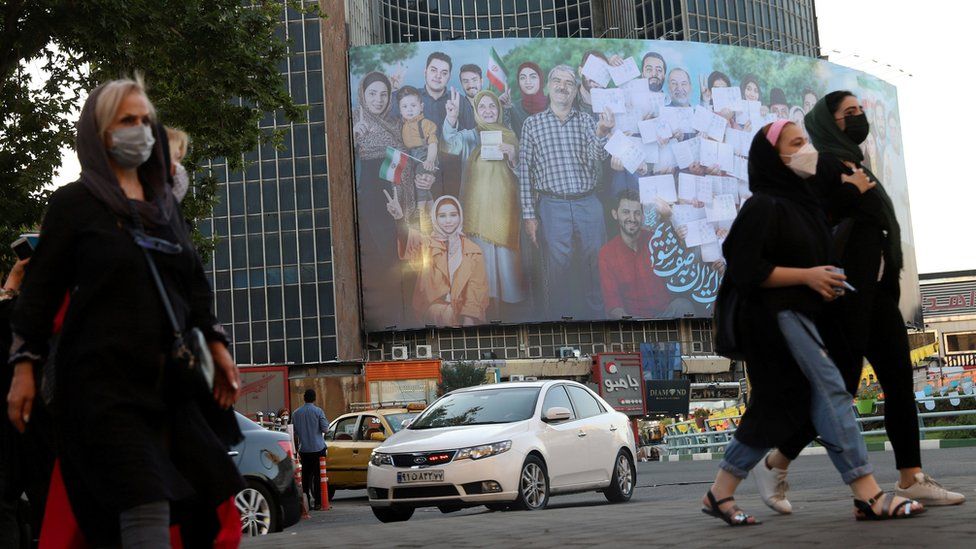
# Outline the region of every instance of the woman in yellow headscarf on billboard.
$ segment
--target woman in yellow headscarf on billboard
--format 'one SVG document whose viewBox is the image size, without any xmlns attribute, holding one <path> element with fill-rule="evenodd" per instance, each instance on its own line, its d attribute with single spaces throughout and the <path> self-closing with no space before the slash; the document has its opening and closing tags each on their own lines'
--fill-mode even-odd
<svg viewBox="0 0 976 549">
<path fill-rule="evenodd" d="M 514 171 L 518 156 L 518 141 L 514 132 L 502 123 L 502 105 L 494 93 L 486 90 L 478 93 L 474 99 L 476 127 L 470 130 L 459 130 L 457 122 L 459 97 L 452 97 L 447 103 L 443 136 L 449 153 L 460 155 L 465 166 L 460 198 L 465 214 L 464 232 L 482 248 L 488 277 L 489 296 L 496 307 L 500 303 L 519 303 L 525 299 L 525 294 L 519 250 L 520 211 L 517 178 Z"/>
</svg>

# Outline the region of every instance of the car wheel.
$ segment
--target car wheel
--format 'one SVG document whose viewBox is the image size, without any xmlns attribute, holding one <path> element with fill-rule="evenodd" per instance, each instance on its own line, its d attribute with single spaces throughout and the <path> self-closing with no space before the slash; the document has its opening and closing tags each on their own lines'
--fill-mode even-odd
<svg viewBox="0 0 976 549">
<path fill-rule="evenodd" d="M 235 504 L 241 516 L 242 535 L 251 536 L 259 536 L 280 530 L 280 519 L 278 515 L 277 506 L 268 489 L 261 483 L 252 479 L 248 479 L 246 488 L 239 492 L 235 498 Z"/>
<path fill-rule="evenodd" d="M 484 506 L 491 511 L 502 512 L 511 510 L 511 503 L 491 503 Z"/>
<path fill-rule="evenodd" d="M 516 507 L 522 510 L 539 510 L 546 507 L 549 497 L 549 480 L 544 462 L 538 456 L 530 455 L 526 459 L 521 468 L 518 485 L 518 496 L 515 503 Z"/>
<path fill-rule="evenodd" d="M 615 503 L 625 502 L 631 499 L 635 487 L 636 475 L 636 471 L 630 454 L 624 450 L 620 450 L 617 455 L 614 464 L 610 486 L 604 490 L 604 494 L 608 501 Z"/>
<path fill-rule="evenodd" d="M 382 522 L 386 523 L 406 521 L 410 519 L 414 513 L 414 508 L 371 507 L 373 513 L 376 518 Z"/>
</svg>

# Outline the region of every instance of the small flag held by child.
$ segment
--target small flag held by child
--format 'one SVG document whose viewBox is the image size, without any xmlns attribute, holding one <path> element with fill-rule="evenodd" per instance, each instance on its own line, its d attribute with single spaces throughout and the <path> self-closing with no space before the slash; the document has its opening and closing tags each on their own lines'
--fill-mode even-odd
<svg viewBox="0 0 976 549">
<path fill-rule="evenodd" d="M 387 147 L 386 151 L 386 155 L 383 162 L 380 167 L 379 176 L 383 179 L 398 185 L 401 183 L 404 168 L 409 157 L 404 153 L 392 147 Z"/>
</svg>

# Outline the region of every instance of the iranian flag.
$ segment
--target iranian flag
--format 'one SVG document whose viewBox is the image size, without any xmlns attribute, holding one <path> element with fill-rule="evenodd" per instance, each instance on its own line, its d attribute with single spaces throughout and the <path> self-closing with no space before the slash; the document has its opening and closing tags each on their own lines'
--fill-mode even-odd
<svg viewBox="0 0 976 549">
<path fill-rule="evenodd" d="M 395 184 L 400 184 L 404 167 L 407 163 L 408 155 L 392 147 L 387 147 L 385 159 L 381 165 L 379 173 L 380 177 Z"/>
<path fill-rule="evenodd" d="M 502 64 L 499 56 L 492 46 L 489 53 L 489 58 L 487 66 L 487 76 L 490 87 L 495 89 L 500 93 L 504 93 L 507 88 L 507 76 Z"/>
</svg>

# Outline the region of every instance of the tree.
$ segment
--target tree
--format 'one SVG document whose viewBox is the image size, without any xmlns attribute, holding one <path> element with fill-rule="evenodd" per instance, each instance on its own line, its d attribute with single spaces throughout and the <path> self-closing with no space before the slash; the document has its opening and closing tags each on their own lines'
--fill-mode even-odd
<svg viewBox="0 0 976 549">
<path fill-rule="evenodd" d="M 292 101 L 278 67 L 288 52 L 279 28 L 286 9 L 315 11 L 318 3 L 306 5 L 294 0 L 49 0 L 8 0 L 0 3 L 0 244 L 12 242 L 22 229 L 39 225 L 48 194 L 46 190 L 61 162 L 61 149 L 73 145 L 76 111 L 87 92 L 100 81 L 143 71 L 150 96 L 164 124 L 183 128 L 194 141 L 184 165 L 195 176 L 192 190 L 184 203 L 184 211 L 192 220 L 209 213 L 213 205 L 215 181 L 211 174 L 198 171 L 202 159 L 226 158 L 231 170 L 244 168 L 244 154 L 265 140 L 280 145 L 281 134 L 259 129 L 258 122 L 267 111 L 293 122 L 304 118 L 304 110 Z M 5 266 L 14 261 L 8 246 L 0 245 L 0 261 Z"/>
<path fill-rule="evenodd" d="M 714 68 L 726 73 L 735 82 L 741 82 L 746 75 L 753 75 L 757 77 L 762 89 L 762 96 L 761 100 L 764 104 L 768 103 L 770 89 L 779 88 L 783 90 L 790 105 L 802 105 L 803 89 L 811 89 L 819 98 L 825 94 L 825 80 L 818 75 L 820 64 L 816 58 L 791 55 L 754 48 L 724 47 L 715 47 Z"/>
<path fill-rule="evenodd" d="M 486 379 L 486 367 L 478 366 L 475 362 L 460 361 L 452 365 L 444 364 L 441 368 L 441 375 L 442 379 L 438 386 L 438 394 L 442 395 L 457 389 L 484 384 Z"/>
</svg>

